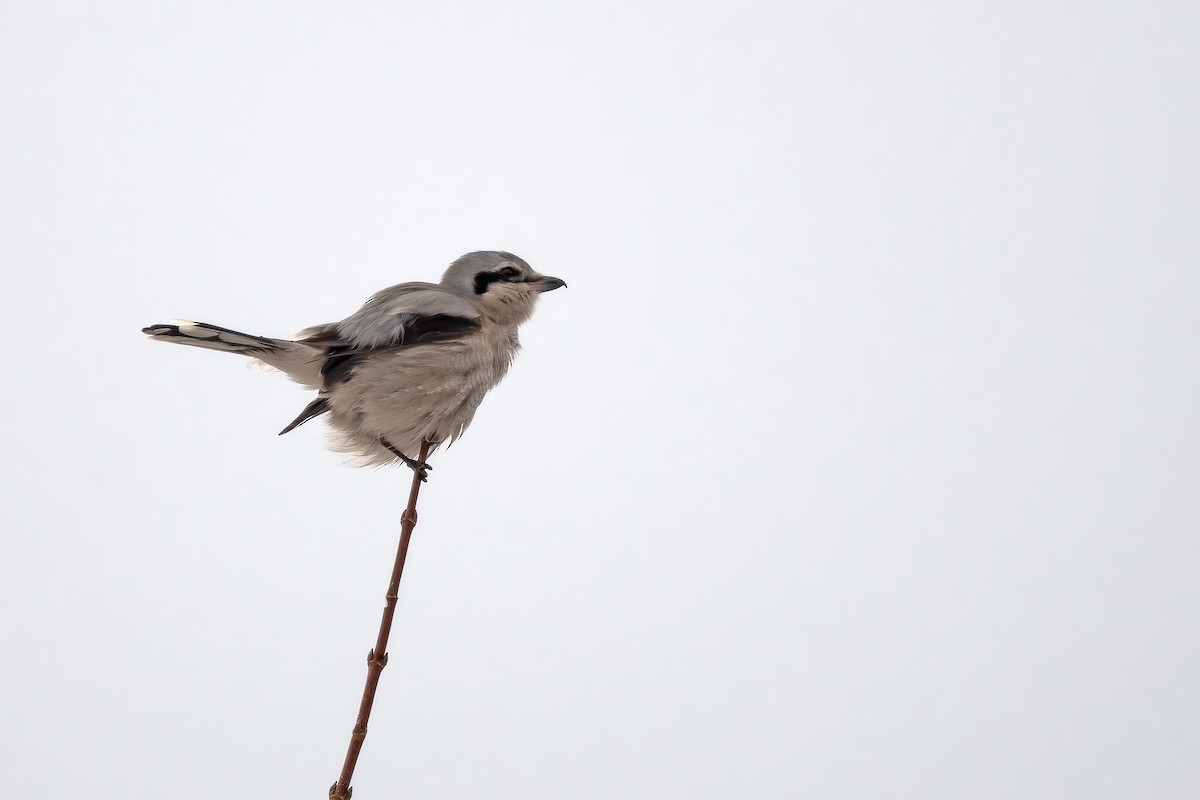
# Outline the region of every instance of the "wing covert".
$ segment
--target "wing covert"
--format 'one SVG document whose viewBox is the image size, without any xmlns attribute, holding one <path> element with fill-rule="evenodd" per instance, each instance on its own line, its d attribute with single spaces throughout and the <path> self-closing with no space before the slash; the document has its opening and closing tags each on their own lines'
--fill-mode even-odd
<svg viewBox="0 0 1200 800">
<path fill-rule="evenodd" d="M 326 386 L 346 380 L 357 363 L 379 351 L 456 339 L 478 330 L 481 326 L 481 315 L 470 301 L 449 292 L 435 284 L 419 283 L 406 283 L 383 290 L 373 296 L 355 313 L 338 323 L 314 327 L 302 332 L 300 341 L 327 346 L 326 359 L 320 370 Z"/>
<path fill-rule="evenodd" d="M 458 334 L 472 327 L 478 328 L 482 318 L 473 303 L 434 284 L 418 283 L 406 283 L 383 290 L 372 297 L 363 307 L 336 325 L 338 336 L 356 350 L 412 343 L 414 337 L 426 339 L 439 335 Z"/>
</svg>

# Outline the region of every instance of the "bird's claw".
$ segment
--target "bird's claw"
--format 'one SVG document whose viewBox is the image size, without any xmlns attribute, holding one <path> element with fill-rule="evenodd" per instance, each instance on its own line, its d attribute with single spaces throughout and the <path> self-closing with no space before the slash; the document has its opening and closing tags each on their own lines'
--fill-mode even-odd
<svg viewBox="0 0 1200 800">
<path fill-rule="evenodd" d="M 428 478 L 428 472 L 433 467 L 427 463 L 420 462 L 416 460 L 401 456 L 405 464 L 417 474 L 422 482 L 427 482 Z"/>
<path fill-rule="evenodd" d="M 407 466 L 415 472 L 422 482 L 428 482 L 428 473 L 433 467 L 427 463 L 416 460 L 407 456 L 383 437 L 379 437 L 379 443 L 387 449 Z"/>
</svg>

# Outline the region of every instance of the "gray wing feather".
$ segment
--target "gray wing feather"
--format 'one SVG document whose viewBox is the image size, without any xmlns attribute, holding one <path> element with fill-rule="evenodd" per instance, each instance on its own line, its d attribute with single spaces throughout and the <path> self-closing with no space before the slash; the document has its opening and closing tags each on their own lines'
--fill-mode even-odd
<svg viewBox="0 0 1200 800">
<path fill-rule="evenodd" d="M 471 301 L 433 284 L 412 282 L 398 285 L 378 292 L 359 310 L 341 322 L 312 327 L 299 333 L 299 341 L 322 348 L 325 355 L 320 367 L 323 390 L 348 380 L 359 363 L 379 353 L 415 345 L 456 339 L 479 330 L 483 318 Z"/>
<path fill-rule="evenodd" d="M 359 351 L 402 344 L 415 332 L 431 333 L 430 326 L 439 327 L 435 320 L 454 320 L 456 326 L 481 323 L 481 314 L 472 302 L 435 284 L 413 282 L 394 286 L 376 293 L 356 312 L 340 322 L 307 329 L 301 333 L 301 340 L 344 347 Z"/>
</svg>

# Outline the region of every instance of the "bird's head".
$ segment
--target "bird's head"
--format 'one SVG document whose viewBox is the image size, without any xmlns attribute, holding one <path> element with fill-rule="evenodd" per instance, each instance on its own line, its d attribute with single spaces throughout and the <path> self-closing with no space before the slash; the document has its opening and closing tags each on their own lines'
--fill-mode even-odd
<svg viewBox="0 0 1200 800">
<path fill-rule="evenodd" d="M 518 325 L 528 319 L 540 294 L 567 285 L 561 279 L 536 272 L 522 259 L 510 253 L 498 251 L 476 251 L 460 257 L 446 271 L 441 280 L 443 286 L 461 295 L 473 298 L 479 305 L 483 313 L 498 324 Z"/>
</svg>

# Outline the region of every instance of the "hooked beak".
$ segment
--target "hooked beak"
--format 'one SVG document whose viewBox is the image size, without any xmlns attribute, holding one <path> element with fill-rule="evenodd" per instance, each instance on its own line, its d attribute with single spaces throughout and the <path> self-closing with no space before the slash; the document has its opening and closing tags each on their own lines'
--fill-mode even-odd
<svg viewBox="0 0 1200 800">
<path fill-rule="evenodd" d="M 540 293 L 550 291 L 567 285 L 564 281 L 556 277 L 548 276 L 542 276 L 538 279 L 530 282 L 531 287 Z"/>
</svg>

